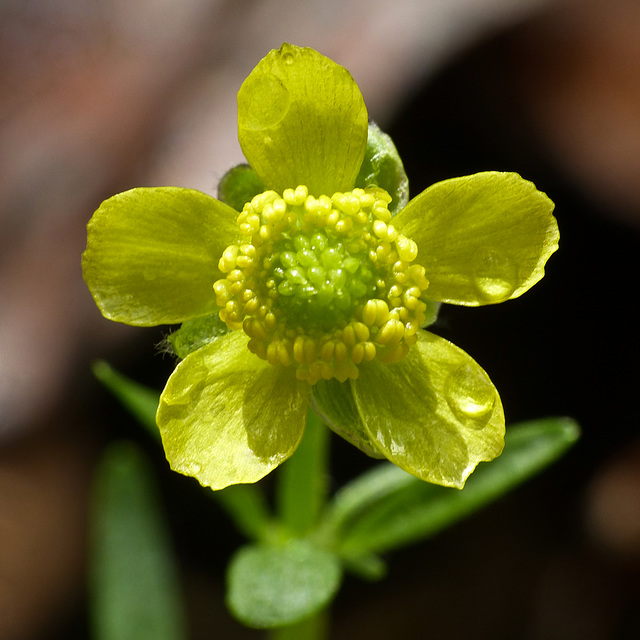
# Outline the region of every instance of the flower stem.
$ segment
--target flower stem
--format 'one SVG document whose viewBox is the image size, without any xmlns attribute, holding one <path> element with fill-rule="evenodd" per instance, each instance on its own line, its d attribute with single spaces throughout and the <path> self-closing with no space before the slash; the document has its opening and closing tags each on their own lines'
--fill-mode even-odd
<svg viewBox="0 0 640 640">
<path fill-rule="evenodd" d="M 279 470 L 276 491 L 276 506 L 278 515 L 285 530 L 291 536 L 302 537 L 312 532 L 325 505 L 328 492 L 328 448 L 330 432 L 313 411 L 309 409 L 306 428 L 302 441 L 295 453 Z M 274 629 L 269 632 L 269 640 L 326 640 L 329 636 L 329 621 L 328 608 L 299 623 Z"/>
<path fill-rule="evenodd" d="M 328 447 L 330 431 L 313 412 L 309 410 L 306 429 L 301 443 L 295 453 L 279 470 L 276 498 L 277 511 L 282 523 L 289 534 L 295 536 L 304 536 L 312 531 L 325 504 L 328 487 Z"/>
<path fill-rule="evenodd" d="M 299 623 L 288 626 L 272 629 L 269 633 L 268 640 L 326 640 L 329 636 L 329 617 L 326 610 L 316 614 L 310 618 Z"/>
</svg>

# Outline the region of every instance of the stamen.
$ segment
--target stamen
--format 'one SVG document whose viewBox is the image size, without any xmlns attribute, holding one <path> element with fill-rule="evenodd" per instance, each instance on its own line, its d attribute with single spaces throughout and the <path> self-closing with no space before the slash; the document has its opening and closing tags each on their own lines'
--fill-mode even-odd
<svg viewBox="0 0 640 640">
<path fill-rule="evenodd" d="M 232 329 L 243 329 L 249 337 L 249 350 L 275 366 L 295 366 L 297 379 L 313 384 L 321 379 L 335 378 L 342 381 L 359 376 L 358 366 L 379 357 L 384 362 L 396 362 L 404 357 L 417 339 L 416 332 L 425 320 L 426 305 L 421 298 L 428 285 L 423 266 L 412 263 L 419 253 L 415 242 L 399 233 L 391 223 L 390 195 L 376 187 L 315 197 L 302 185 L 279 194 L 271 190 L 258 195 L 245 205 L 237 220 L 241 240 L 225 249 L 217 265 L 226 276 L 213 285 L 222 320 Z"/>
</svg>

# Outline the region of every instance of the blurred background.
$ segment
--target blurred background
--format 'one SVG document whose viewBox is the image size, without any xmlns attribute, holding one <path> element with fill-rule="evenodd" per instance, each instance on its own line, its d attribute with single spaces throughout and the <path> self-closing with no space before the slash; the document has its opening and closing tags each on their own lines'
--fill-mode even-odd
<svg viewBox="0 0 640 640">
<path fill-rule="evenodd" d="M 103 320 L 81 279 L 80 260 L 90 216 L 104 198 L 134 186 L 175 185 L 196 188 L 214 195 L 222 173 L 243 159 L 236 138 L 236 91 L 260 58 L 284 41 L 311 46 L 348 68 L 362 89 L 371 117 L 392 135 L 404 161 L 414 195 L 437 180 L 487 169 L 517 171 L 556 201 L 562 248 L 548 263 L 547 277 L 528 294 L 508 304 L 476 309 L 445 307 L 434 330 L 464 348 L 488 371 L 501 393 L 509 423 L 550 415 L 569 415 L 581 422 L 583 438 L 569 454 L 544 474 L 438 538 L 391 556 L 389 577 L 379 585 L 348 579 L 334 609 L 334 637 L 465 639 L 594 640 L 640 637 L 640 451 L 638 393 L 637 297 L 640 260 L 640 4 L 635 0 L 244 0 L 36 0 L 0 0 L 0 637 L 4 640 L 88 639 L 85 578 L 88 499 L 92 471 L 105 443 L 122 436 L 138 440 L 153 454 L 180 561 L 192 638 L 260 638 L 232 621 L 223 606 L 223 567 L 241 540 L 194 480 L 171 474 L 159 451 L 91 375 L 90 362 L 102 357 L 132 377 L 160 390 L 174 363 L 154 350 L 166 329 L 134 329 Z M 370 463 L 355 449 L 333 437 L 333 483 L 336 488 Z"/>
</svg>

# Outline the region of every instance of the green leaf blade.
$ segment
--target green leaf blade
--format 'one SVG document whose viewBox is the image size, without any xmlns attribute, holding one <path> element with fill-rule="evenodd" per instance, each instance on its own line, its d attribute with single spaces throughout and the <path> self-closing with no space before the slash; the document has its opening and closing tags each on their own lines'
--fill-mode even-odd
<svg viewBox="0 0 640 640">
<path fill-rule="evenodd" d="M 106 361 L 96 361 L 92 368 L 94 375 L 147 430 L 155 439 L 160 440 L 160 436 L 155 417 L 159 402 L 160 393 L 136 382 L 123 375 L 114 369 Z"/>
<path fill-rule="evenodd" d="M 338 590 L 341 580 L 341 570 L 338 558 L 330 552 L 318 548 L 303 540 L 292 540 L 285 547 L 265 546 L 247 546 L 238 551 L 229 565 L 227 603 L 231 611 L 242 623 L 255 628 L 272 628 L 297 623 L 322 610 L 330 601 Z"/>
<path fill-rule="evenodd" d="M 380 553 L 432 536 L 499 497 L 540 471 L 560 457 L 578 439 L 579 431 L 576 422 L 567 418 L 549 418 L 522 424 L 507 430 L 505 449 L 500 457 L 488 464 L 482 463 L 461 491 L 425 483 L 390 465 L 382 465 L 356 480 L 337 494 L 326 524 L 325 535 L 334 536 L 334 545 L 345 555 Z"/>
<path fill-rule="evenodd" d="M 107 451 L 98 470 L 93 505 L 90 565 L 91 569 L 93 637 L 97 640 L 185 640 L 184 619 L 176 569 L 153 481 L 151 471 L 141 453 L 132 443 L 122 442 L 111 446 Z"/>
</svg>

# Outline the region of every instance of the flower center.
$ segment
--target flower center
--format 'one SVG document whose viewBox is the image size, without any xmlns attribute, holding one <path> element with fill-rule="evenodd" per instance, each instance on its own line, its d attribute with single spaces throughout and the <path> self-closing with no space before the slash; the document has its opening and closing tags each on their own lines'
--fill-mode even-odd
<svg viewBox="0 0 640 640">
<path fill-rule="evenodd" d="M 425 321 L 426 305 L 420 298 L 428 284 L 423 266 L 412 264 L 419 252 L 415 242 L 398 233 L 392 224 L 388 205 L 391 199 L 387 191 L 374 187 L 314 198 L 304 185 L 280 194 L 273 191 L 265 191 L 245 205 L 237 220 L 242 239 L 225 249 L 218 267 L 227 276 L 214 284 L 221 319 L 232 329 L 243 329 L 250 339 L 248 345 L 252 352 L 274 365 L 295 366 L 297 378 L 313 384 L 320 379 L 336 378 L 341 381 L 358 378 L 358 366 L 377 357 L 387 364 L 403 358 L 417 339 L 416 332 Z"/>
</svg>

